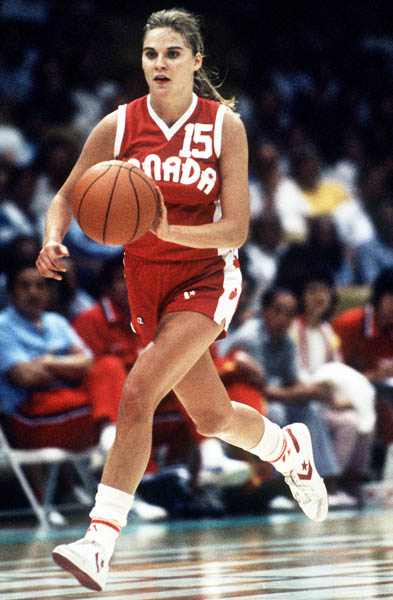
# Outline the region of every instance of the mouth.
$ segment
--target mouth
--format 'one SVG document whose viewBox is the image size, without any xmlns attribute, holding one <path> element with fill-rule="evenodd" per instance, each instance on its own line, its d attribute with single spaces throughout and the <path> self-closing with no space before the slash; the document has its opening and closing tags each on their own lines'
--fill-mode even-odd
<svg viewBox="0 0 393 600">
<path fill-rule="evenodd" d="M 154 78 L 154 80 L 155 82 L 160 83 L 164 83 L 169 81 L 169 78 L 163 75 L 159 75 Z"/>
</svg>

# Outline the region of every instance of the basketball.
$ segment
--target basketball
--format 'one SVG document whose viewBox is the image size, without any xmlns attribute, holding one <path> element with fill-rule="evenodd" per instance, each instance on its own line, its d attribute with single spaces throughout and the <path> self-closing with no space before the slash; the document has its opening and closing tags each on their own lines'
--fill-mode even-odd
<svg viewBox="0 0 393 600">
<path fill-rule="evenodd" d="M 154 183 L 142 170 L 131 164 L 118 160 L 111 160 L 98 163 L 86 170 L 77 182 L 74 188 L 72 198 L 72 206 L 74 215 L 79 225 L 85 234 L 94 241 L 111 246 L 115 246 L 128 244 L 138 239 L 151 227 L 159 211 L 159 196 Z"/>
</svg>

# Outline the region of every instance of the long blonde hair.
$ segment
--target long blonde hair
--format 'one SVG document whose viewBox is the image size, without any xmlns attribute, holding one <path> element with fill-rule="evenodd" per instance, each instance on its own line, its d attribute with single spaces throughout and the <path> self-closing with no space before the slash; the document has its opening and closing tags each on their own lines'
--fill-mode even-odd
<svg viewBox="0 0 393 600">
<path fill-rule="evenodd" d="M 185 9 L 173 8 L 153 12 L 148 19 L 144 28 L 145 36 L 148 31 L 158 28 L 168 27 L 181 34 L 194 55 L 200 53 L 203 58 L 204 54 L 204 45 L 200 27 L 200 19 L 195 15 Z M 218 87 L 213 84 L 207 71 L 203 66 L 195 72 L 194 79 L 194 92 L 199 96 L 219 102 L 234 110 L 235 102 L 234 98 L 228 100 L 222 97 L 218 90 Z"/>
</svg>

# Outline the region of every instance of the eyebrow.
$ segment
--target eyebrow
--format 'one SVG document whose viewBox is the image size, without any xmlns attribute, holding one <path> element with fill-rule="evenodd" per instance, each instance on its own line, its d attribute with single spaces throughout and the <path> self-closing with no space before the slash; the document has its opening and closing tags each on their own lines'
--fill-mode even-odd
<svg viewBox="0 0 393 600">
<path fill-rule="evenodd" d="M 168 50 L 175 50 L 173 49 L 179 50 L 183 50 L 184 48 L 180 46 L 172 46 L 165 48 Z M 153 47 L 145 46 L 143 49 L 143 51 L 148 50 L 155 50 L 155 48 Z"/>
</svg>

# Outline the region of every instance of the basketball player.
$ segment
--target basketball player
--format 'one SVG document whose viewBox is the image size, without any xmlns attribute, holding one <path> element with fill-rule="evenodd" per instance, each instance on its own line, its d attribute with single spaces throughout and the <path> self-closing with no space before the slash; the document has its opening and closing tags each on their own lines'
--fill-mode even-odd
<svg viewBox="0 0 393 600">
<path fill-rule="evenodd" d="M 215 437 L 246 450 L 271 463 L 284 475 L 293 495 L 307 516 L 316 521 L 324 520 L 328 509 L 326 489 L 314 465 L 310 434 L 303 424 L 294 424 L 282 429 L 266 419 L 251 407 L 230 401 L 214 366 L 208 347 L 227 329 L 238 302 L 241 286 L 241 276 L 236 249 L 246 241 L 248 226 L 248 157 L 245 130 L 231 103 L 223 99 L 209 80 L 203 67 L 203 45 L 197 19 L 185 10 L 171 9 L 153 13 L 147 21 L 143 42 L 142 66 L 150 94 L 125 105 L 105 117 L 92 131 L 74 168 L 48 209 L 44 244 L 37 260 L 37 268 L 43 276 L 59 279 L 65 268 L 60 259 L 69 253 L 62 240 L 72 220 L 71 195 L 74 184 L 84 171 L 95 163 L 115 158 L 140 166 L 156 183 L 161 192 L 161 215 L 153 230 L 125 248 L 125 271 L 133 326 L 148 346 L 139 356 L 126 381 L 120 404 L 115 442 L 107 458 L 92 511 L 90 527 L 83 539 L 55 548 L 52 558 L 88 588 L 102 591 L 106 581 L 109 564 L 119 532 L 126 523 L 135 491 L 144 472 L 150 453 L 153 414 L 162 397 L 173 389 L 202 435 Z"/>
</svg>

